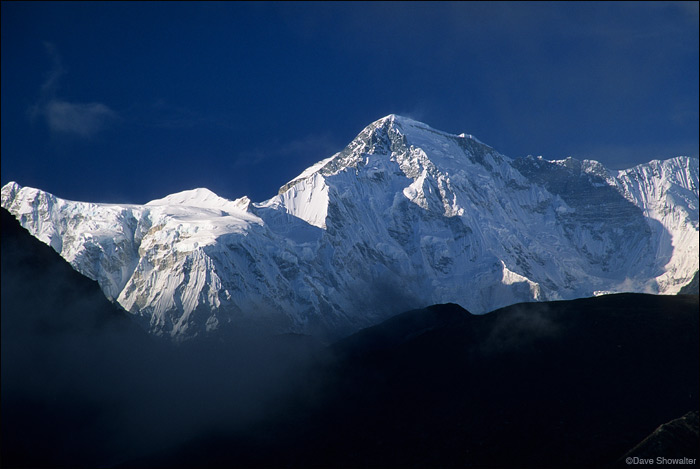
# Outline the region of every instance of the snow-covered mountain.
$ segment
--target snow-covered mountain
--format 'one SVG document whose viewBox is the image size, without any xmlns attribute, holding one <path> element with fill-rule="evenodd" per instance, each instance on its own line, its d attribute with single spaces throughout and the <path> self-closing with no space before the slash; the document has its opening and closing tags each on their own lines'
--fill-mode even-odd
<svg viewBox="0 0 700 469">
<path fill-rule="evenodd" d="M 2 189 L 2 204 L 35 236 L 53 247 L 80 272 L 98 281 L 107 297 L 117 301 L 154 333 L 184 339 L 226 326 L 253 323 L 280 330 L 339 336 L 373 324 L 395 313 L 428 304 L 454 302 L 477 314 L 520 301 L 566 299 L 616 291 L 675 293 L 691 281 L 698 268 L 698 158 L 679 157 L 653 162 L 622 171 L 610 171 L 596 161 L 571 159 L 550 161 L 539 158 L 510 159 L 469 135 L 452 135 L 404 117 L 390 115 L 367 126 L 345 149 L 305 170 L 267 201 L 255 204 L 246 197 L 229 202 L 206 189 L 187 190 L 140 206 L 67 201 L 40 190 L 9 183 Z"/>
</svg>

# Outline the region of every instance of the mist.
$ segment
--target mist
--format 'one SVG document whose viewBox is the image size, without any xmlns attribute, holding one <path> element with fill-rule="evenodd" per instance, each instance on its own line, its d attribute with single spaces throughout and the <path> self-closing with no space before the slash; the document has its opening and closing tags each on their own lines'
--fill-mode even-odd
<svg viewBox="0 0 700 469">
<path fill-rule="evenodd" d="M 2 431 L 3 463 L 12 466 L 112 466 L 150 454 L 169 450 L 184 442 L 210 432 L 236 432 L 286 411 L 285 407 L 314 393 L 313 380 L 307 379 L 312 368 L 322 360 L 321 344 L 307 336 L 266 334 L 258 330 L 230 330 L 207 338 L 178 344 L 149 335 L 135 324 L 121 308 L 106 299 L 96 283 L 77 273 L 50 248 L 30 236 L 3 209 L 2 230 Z"/>
</svg>

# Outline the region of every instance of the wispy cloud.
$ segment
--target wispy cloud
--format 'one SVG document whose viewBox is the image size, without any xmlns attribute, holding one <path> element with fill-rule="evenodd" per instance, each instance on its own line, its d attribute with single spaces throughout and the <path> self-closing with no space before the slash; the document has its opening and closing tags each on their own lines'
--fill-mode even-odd
<svg viewBox="0 0 700 469">
<path fill-rule="evenodd" d="M 43 118 L 52 133 L 75 136 L 83 138 L 89 138 L 97 134 L 119 118 L 118 114 L 105 104 L 98 102 L 81 103 L 68 101 L 57 96 L 60 80 L 67 72 L 61 57 L 54 44 L 46 42 L 44 46 L 52 61 L 52 67 L 40 89 L 40 96 L 38 101 L 27 111 L 31 119 Z"/>
<path fill-rule="evenodd" d="M 52 67 L 47 77 L 41 87 L 41 91 L 42 97 L 51 96 L 55 95 L 58 88 L 58 83 L 61 77 L 66 74 L 66 70 L 63 65 L 61 57 L 52 43 L 46 42 L 44 44 L 46 50 L 49 55 L 52 62 Z"/>
<path fill-rule="evenodd" d="M 71 134 L 83 137 L 89 137 L 97 133 L 106 127 L 110 123 L 117 118 L 117 114 L 107 106 L 101 103 L 73 103 L 57 99 L 53 99 L 45 105 L 43 110 L 49 126 L 52 132 Z"/>
</svg>

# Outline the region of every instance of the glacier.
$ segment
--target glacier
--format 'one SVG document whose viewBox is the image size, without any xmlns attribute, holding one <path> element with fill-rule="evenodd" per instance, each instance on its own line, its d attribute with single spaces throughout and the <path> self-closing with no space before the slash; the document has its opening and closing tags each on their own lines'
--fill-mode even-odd
<svg viewBox="0 0 700 469">
<path fill-rule="evenodd" d="M 117 302 L 151 333 L 181 341 L 223 329 L 249 326 L 336 338 L 377 323 L 396 313 L 437 303 L 456 303 L 476 314 L 519 302 L 570 299 L 608 292 L 677 293 L 698 271 L 698 159 L 682 156 L 612 171 L 597 161 L 570 158 L 552 161 L 537 157 L 511 159 L 471 135 L 446 133 L 405 117 L 390 115 L 369 124 L 345 149 L 314 165 L 280 188 L 278 195 L 259 203 L 244 197 L 231 201 L 202 188 L 180 192 L 142 205 L 91 203 L 65 200 L 41 190 L 8 183 L 2 189 L 2 203 L 32 235 L 51 246 L 77 270 L 98 283 L 108 298 Z"/>
</svg>

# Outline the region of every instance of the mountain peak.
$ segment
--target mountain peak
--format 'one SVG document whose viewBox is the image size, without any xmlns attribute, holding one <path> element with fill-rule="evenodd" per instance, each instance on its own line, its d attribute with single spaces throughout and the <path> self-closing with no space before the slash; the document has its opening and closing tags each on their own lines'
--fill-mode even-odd
<svg viewBox="0 0 700 469">
<path fill-rule="evenodd" d="M 392 113 L 377 120 L 375 123 L 380 122 L 387 122 L 412 125 L 413 124 L 418 124 L 426 127 L 426 124 L 411 118 L 404 116 Z"/>
<path fill-rule="evenodd" d="M 472 141 L 490 149 L 494 149 L 486 144 L 473 135 L 464 132 L 459 134 L 455 134 L 436 129 L 427 124 L 409 117 L 403 116 L 396 114 L 389 114 L 366 127 L 365 130 L 371 131 L 385 131 L 391 128 L 397 129 L 399 133 L 406 136 L 410 139 L 413 137 L 420 138 L 421 134 L 424 136 L 437 136 L 450 139 L 455 139 L 455 138 Z"/>
<path fill-rule="evenodd" d="M 186 338 L 244 320 L 270 321 L 277 330 L 341 335 L 375 323 L 397 312 L 436 303 L 457 303 L 477 314 L 517 302 L 590 296 L 596 291 L 649 291 L 673 294 L 690 281 L 698 268 L 698 160 L 675 159 L 612 173 L 593 161 L 509 159 L 469 135 L 448 133 L 393 113 L 366 126 L 344 149 L 307 169 L 269 200 L 255 204 L 244 198 L 231 202 L 204 188 L 179 192 L 141 206 L 70 202 L 11 182 L 3 188 L 2 203 L 36 236 L 55 247 L 78 270 L 98 281 L 107 295 L 138 316 L 153 333 Z"/>
<path fill-rule="evenodd" d="M 366 129 L 385 129 L 391 127 L 395 127 L 406 132 L 410 132 L 411 129 L 427 131 L 445 135 L 453 135 L 433 128 L 427 124 L 409 117 L 403 116 L 396 114 L 390 114 L 373 122 L 373 123 L 366 127 Z"/>
</svg>

